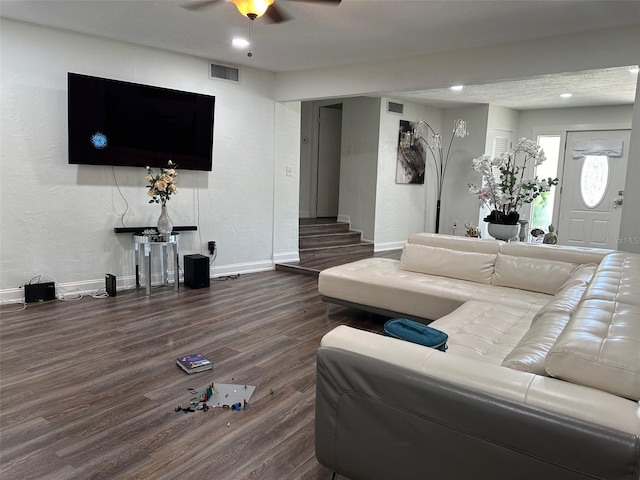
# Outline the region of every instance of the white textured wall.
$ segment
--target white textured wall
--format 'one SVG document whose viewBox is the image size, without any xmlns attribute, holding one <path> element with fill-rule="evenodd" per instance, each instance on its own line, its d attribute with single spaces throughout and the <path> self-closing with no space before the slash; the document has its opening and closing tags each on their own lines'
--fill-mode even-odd
<svg viewBox="0 0 640 480">
<path fill-rule="evenodd" d="M 477 185 L 481 180 L 481 176 L 472 169 L 471 160 L 484 153 L 486 143 L 487 131 L 488 105 L 484 104 L 470 107 L 446 110 L 443 119 L 443 129 L 446 133 L 443 139 L 444 144 L 450 140 L 455 119 L 462 118 L 467 122 L 469 135 L 463 138 L 456 138 L 452 147 L 443 189 L 440 228 L 440 233 L 447 234 L 453 234 L 453 224 L 457 222 L 456 235 L 464 235 L 464 224 L 468 221 L 472 223 L 478 218 L 479 206 L 477 199 L 469 193 L 468 184 L 473 183 Z"/>
<path fill-rule="evenodd" d="M 278 127 L 275 132 L 274 192 L 273 219 L 274 225 L 273 256 L 275 262 L 294 261 L 299 260 L 298 251 L 299 197 L 300 129 L 301 107 L 300 102 L 293 102 L 283 104 L 275 103 L 275 122 Z"/>
<path fill-rule="evenodd" d="M 316 176 L 312 169 L 316 165 L 312 163 L 313 148 L 316 148 L 315 136 L 313 133 L 313 126 L 318 124 L 313 119 L 313 113 L 312 102 L 301 102 L 300 136 L 299 183 L 299 200 L 300 218 L 307 218 L 311 216 L 312 209 L 311 190 L 311 182 Z M 307 138 L 307 143 L 302 142 L 302 138 Z"/>
<path fill-rule="evenodd" d="M 274 74 L 242 67 L 240 84 L 208 79 L 208 60 L 57 30 L 36 27 L 3 19 L 1 24 L 2 68 L 0 107 L 1 217 L 0 250 L 0 293 L 16 288 L 35 276 L 50 276 L 72 289 L 104 286 L 104 273 L 111 273 L 130 284 L 134 271 L 131 235 L 115 235 L 113 227 L 155 225 L 160 208 L 147 202 L 143 168 L 82 166 L 67 164 L 67 129 L 66 84 L 68 71 L 208 94 L 216 96 L 213 172 L 178 171 L 179 192 L 168 204 L 175 225 L 199 225 L 199 232 L 180 234 L 181 254 L 205 253 L 208 239 L 217 241 L 219 252 L 213 274 L 273 268 L 273 257 L 292 253 L 297 237 L 298 168 L 293 168 L 293 177 L 284 177 L 284 165 L 297 164 L 298 146 L 290 140 L 299 137 L 299 117 L 296 104 L 276 106 L 273 100 Z M 282 207 L 274 211 L 275 198 Z"/>
<path fill-rule="evenodd" d="M 370 241 L 375 240 L 376 191 L 380 116 L 379 112 L 380 98 L 370 98 L 361 97 L 350 99 L 345 99 L 343 105 L 340 176 L 339 211 L 339 217 L 351 220 L 351 228 L 362 232 L 362 239 Z"/>
<path fill-rule="evenodd" d="M 640 253 L 640 216 L 637 207 L 640 203 L 640 190 L 638 187 L 638 180 L 640 177 L 640 134 L 634 134 L 634 132 L 640 132 L 640 82 L 638 82 L 636 92 L 636 98 L 635 109 L 633 115 L 633 123 L 634 129 L 631 136 L 629 152 L 629 162 L 625 185 L 624 205 L 621 220 L 621 224 L 619 240 L 619 249 L 622 250 L 635 253 Z"/>
<path fill-rule="evenodd" d="M 383 98 L 380 107 L 380 134 L 378 168 L 375 235 L 376 249 L 381 250 L 388 248 L 400 248 L 410 234 L 425 231 L 432 231 L 435 223 L 435 189 L 433 159 L 430 153 L 426 161 L 426 174 L 425 183 L 421 185 L 405 184 L 396 184 L 397 152 L 400 120 L 414 121 L 423 120 L 430 124 L 436 132 L 441 132 L 443 110 L 406 102 L 401 102 L 404 106 L 402 114 L 387 112 L 387 99 Z"/>
</svg>

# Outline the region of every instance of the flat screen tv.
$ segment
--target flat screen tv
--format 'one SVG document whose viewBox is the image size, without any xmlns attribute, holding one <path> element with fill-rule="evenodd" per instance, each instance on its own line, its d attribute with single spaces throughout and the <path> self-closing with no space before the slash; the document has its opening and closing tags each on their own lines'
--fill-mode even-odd
<svg viewBox="0 0 640 480">
<path fill-rule="evenodd" d="M 212 156 L 215 97 L 207 95 L 174 90 L 72 73 L 68 73 L 68 120 L 69 164 L 80 164 L 146 167 L 166 167 L 170 159 L 182 169 L 212 171 Z"/>
</svg>

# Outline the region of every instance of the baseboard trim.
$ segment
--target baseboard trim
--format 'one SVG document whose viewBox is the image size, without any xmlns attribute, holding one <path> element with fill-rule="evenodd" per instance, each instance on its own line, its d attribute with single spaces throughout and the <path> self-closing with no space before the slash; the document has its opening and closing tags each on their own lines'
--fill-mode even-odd
<svg viewBox="0 0 640 480">
<path fill-rule="evenodd" d="M 274 264 L 283 263 L 287 263 L 296 262 L 300 261 L 299 252 L 294 250 L 293 252 L 274 254 L 273 260 Z"/>
<path fill-rule="evenodd" d="M 256 262 L 235 264 L 220 266 L 213 265 L 210 269 L 212 279 L 213 278 L 224 276 L 245 274 L 262 272 L 265 271 L 270 271 L 275 269 L 275 264 L 271 261 L 264 261 L 260 262 Z"/>
<path fill-rule="evenodd" d="M 376 243 L 374 246 L 374 252 L 380 252 L 394 250 L 399 250 L 404 248 L 406 241 L 400 241 L 398 242 L 392 242 Z"/>
<path fill-rule="evenodd" d="M 104 278 L 83 281 L 60 283 L 56 283 L 56 297 L 62 295 L 64 300 L 70 300 L 83 296 L 89 296 L 105 292 L 105 282 Z M 225 276 L 271 271 L 275 269 L 275 263 L 271 261 L 261 261 L 219 266 L 215 265 L 210 265 L 210 278 Z M 0 304 L 19 304 L 24 303 L 24 288 L 0 289 Z M 135 288 L 135 275 L 116 275 L 116 292 Z M 152 280 L 153 286 L 161 284 L 161 274 L 154 274 Z M 284 259 L 294 255 L 297 260 L 285 260 L 289 261 L 298 261 L 298 253 L 281 254 Z M 169 270 L 169 283 L 173 282 L 173 272 Z"/>
</svg>

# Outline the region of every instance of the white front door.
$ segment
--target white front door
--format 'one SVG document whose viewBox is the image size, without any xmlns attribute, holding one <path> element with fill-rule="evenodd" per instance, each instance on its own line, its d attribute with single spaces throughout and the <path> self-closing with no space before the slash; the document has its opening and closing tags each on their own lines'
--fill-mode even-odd
<svg viewBox="0 0 640 480">
<path fill-rule="evenodd" d="M 630 134 L 629 130 L 613 130 L 609 131 L 568 132 L 565 149 L 559 221 L 556 229 L 559 244 L 613 249 L 617 249 L 621 215 Z M 599 150 L 614 145 L 622 140 L 622 152 L 620 156 L 615 153 L 608 155 Z M 588 148 L 584 156 L 574 154 L 574 148 Z"/>
</svg>

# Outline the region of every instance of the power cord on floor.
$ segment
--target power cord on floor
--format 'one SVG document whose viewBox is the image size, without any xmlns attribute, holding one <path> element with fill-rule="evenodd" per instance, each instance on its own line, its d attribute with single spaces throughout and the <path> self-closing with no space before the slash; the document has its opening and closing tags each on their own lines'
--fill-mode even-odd
<svg viewBox="0 0 640 480">
<path fill-rule="evenodd" d="M 110 297 L 106 290 L 106 287 L 103 287 L 98 289 L 92 294 L 91 293 L 91 297 L 97 299 L 106 298 Z"/>
<path fill-rule="evenodd" d="M 218 254 L 217 247 L 215 242 L 209 242 L 210 256 L 211 257 L 209 265 L 213 266 Z M 233 281 L 239 277 L 239 274 L 231 274 L 233 275 L 222 276 L 213 278 L 213 281 L 224 281 L 232 279 Z"/>
<path fill-rule="evenodd" d="M 238 274 L 233 274 L 231 275 L 230 275 L 218 277 L 213 278 L 213 281 L 219 281 L 234 280 L 238 278 L 239 278 L 240 275 Z"/>
<path fill-rule="evenodd" d="M 21 308 L 13 309 L 10 310 L 2 309 L 2 313 L 12 313 L 22 311 L 26 309 L 28 305 L 24 302 L 24 298 L 20 303 L 21 303 Z M 9 304 L 13 305 L 19 303 L 17 302 L 9 302 L 2 300 L 1 302 L 0 300 L 0 305 L 5 304 Z"/>
</svg>

